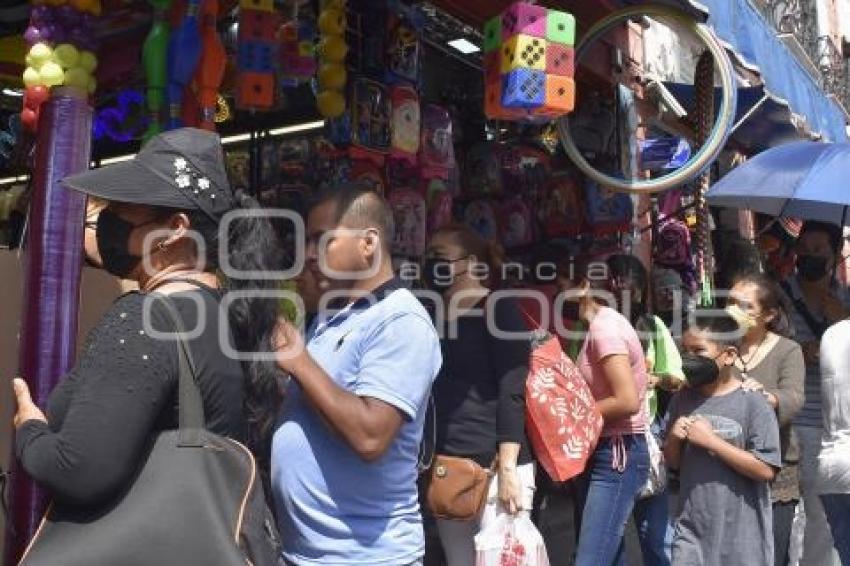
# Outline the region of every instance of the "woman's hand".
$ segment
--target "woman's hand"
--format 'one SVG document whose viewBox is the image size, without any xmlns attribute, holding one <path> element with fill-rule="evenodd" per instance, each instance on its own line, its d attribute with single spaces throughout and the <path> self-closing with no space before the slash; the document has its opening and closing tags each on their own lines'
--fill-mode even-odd
<svg viewBox="0 0 850 566">
<path fill-rule="evenodd" d="M 17 410 L 13 420 L 14 427 L 17 429 L 29 420 L 47 421 L 42 411 L 33 403 L 28 386 L 24 380 L 16 377 L 13 381 L 13 386 L 17 404 Z"/>
<path fill-rule="evenodd" d="M 522 510 L 522 498 L 521 487 L 516 467 L 505 467 L 499 469 L 497 475 L 499 500 L 503 507 L 509 514 L 514 515 Z"/>
</svg>

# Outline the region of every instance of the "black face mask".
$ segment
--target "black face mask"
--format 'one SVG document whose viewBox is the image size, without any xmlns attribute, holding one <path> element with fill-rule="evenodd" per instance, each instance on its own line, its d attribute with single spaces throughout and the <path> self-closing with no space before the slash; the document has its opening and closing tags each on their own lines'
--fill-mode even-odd
<svg viewBox="0 0 850 566">
<path fill-rule="evenodd" d="M 827 266 L 828 262 L 827 258 L 811 255 L 799 255 L 796 260 L 796 264 L 797 272 L 801 278 L 806 281 L 818 281 L 824 278 L 828 273 Z"/>
<path fill-rule="evenodd" d="M 102 261 L 104 269 L 111 274 L 123 278 L 129 275 L 141 261 L 141 257 L 130 254 L 128 250 L 130 236 L 134 228 L 142 225 L 134 225 L 108 210 L 102 210 L 98 216 L 96 232 L 96 237 L 98 248 Z"/>
<path fill-rule="evenodd" d="M 681 355 L 683 372 L 687 380 L 688 386 L 692 388 L 697 388 L 712 383 L 718 379 L 720 370 L 715 360 L 709 357 L 683 352 Z"/>
<path fill-rule="evenodd" d="M 430 258 L 425 260 L 423 264 L 423 271 L 422 276 L 424 281 L 429 288 L 441 293 L 445 293 L 454 283 L 457 276 L 464 273 L 454 273 L 453 264 L 467 258 L 463 257 L 455 260 L 450 260 L 438 258 Z"/>
</svg>

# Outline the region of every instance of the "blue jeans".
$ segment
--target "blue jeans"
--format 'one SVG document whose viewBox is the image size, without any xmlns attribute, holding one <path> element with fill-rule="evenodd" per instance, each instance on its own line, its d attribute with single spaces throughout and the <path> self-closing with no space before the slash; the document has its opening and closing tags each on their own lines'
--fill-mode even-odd
<svg viewBox="0 0 850 566">
<path fill-rule="evenodd" d="M 850 565 L 850 494 L 842 493 L 824 494 L 820 496 L 826 513 L 836 551 L 838 552 L 842 565 Z"/>
<path fill-rule="evenodd" d="M 626 523 L 635 503 L 635 499 L 648 478 L 649 460 L 647 445 L 643 434 L 621 436 L 625 453 L 625 466 L 621 472 L 614 467 L 617 439 L 607 437 L 602 438 L 588 465 L 587 469 L 579 480 L 580 484 L 578 506 L 582 510 L 575 566 L 608 566 L 624 564 L 623 536 Z"/>
<path fill-rule="evenodd" d="M 634 506 L 633 515 L 636 525 L 644 566 L 671 566 L 672 543 L 674 531 L 669 516 L 669 503 L 666 489 L 657 495 L 636 501 Z"/>
</svg>

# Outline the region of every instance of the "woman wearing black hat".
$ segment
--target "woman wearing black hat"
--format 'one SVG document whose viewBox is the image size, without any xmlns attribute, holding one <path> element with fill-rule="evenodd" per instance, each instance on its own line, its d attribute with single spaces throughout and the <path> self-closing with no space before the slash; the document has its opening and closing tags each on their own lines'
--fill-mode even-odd
<svg viewBox="0 0 850 566">
<path fill-rule="evenodd" d="M 92 509 L 126 489 L 142 462 L 148 441 L 158 431 L 177 427 L 178 353 L 173 341 L 152 336 L 156 331 L 171 333 L 173 326 L 161 305 L 147 300 L 154 291 L 172 298 L 190 335 L 188 345 L 194 361 L 209 431 L 249 443 L 262 464 L 267 463 L 270 434 L 280 399 L 279 372 L 271 362 L 238 361 L 236 352 L 267 352 L 278 312 L 276 298 L 239 298 L 221 303 L 229 292 L 274 289 L 276 282 L 247 272 L 269 272 L 280 260 L 280 248 L 267 217 L 252 216 L 229 223 L 224 217 L 231 211 L 257 207 L 250 197 L 234 195 L 227 180 L 219 137 L 212 133 L 189 128 L 169 131 L 151 140 L 134 159 L 65 179 L 66 186 L 109 202 L 97 219 L 96 234 L 102 268 L 117 276 L 138 282 L 140 291 L 119 297 L 89 336 L 77 364 L 51 394 L 44 415 L 32 402 L 24 380 L 14 380 L 18 411 L 15 417 L 17 457 L 29 475 L 48 490 L 56 502 Z"/>
</svg>

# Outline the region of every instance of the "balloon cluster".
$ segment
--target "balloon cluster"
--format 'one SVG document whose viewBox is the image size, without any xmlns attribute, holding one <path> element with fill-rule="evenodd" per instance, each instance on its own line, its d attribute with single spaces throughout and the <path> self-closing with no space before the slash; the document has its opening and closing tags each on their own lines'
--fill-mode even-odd
<svg viewBox="0 0 850 566">
<path fill-rule="evenodd" d="M 323 0 L 318 20 L 320 35 L 318 50 L 320 63 L 317 75 L 319 88 L 316 95 L 317 107 L 322 116 L 328 118 L 335 118 L 340 116 L 344 113 L 346 108 L 345 89 L 347 78 L 345 63 L 348 47 L 345 40 L 346 20 L 346 0 Z"/>
<path fill-rule="evenodd" d="M 37 126 L 39 105 L 48 97 L 47 88 L 62 85 L 73 87 L 90 94 L 95 91 L 96 83 L 93 74 L 97 66 L 95 35 L 95 22 L 101 11 L 100 0 L 35 0 L 31 9 L 29 25 L 23 36 L 30 48 L 25 60 L 27 65 L 22 77 L 26 88 L 24 100 L 24 108 L 21 115 L 22 123 L 27 130 L 34 132 Z"/>
</svg>

